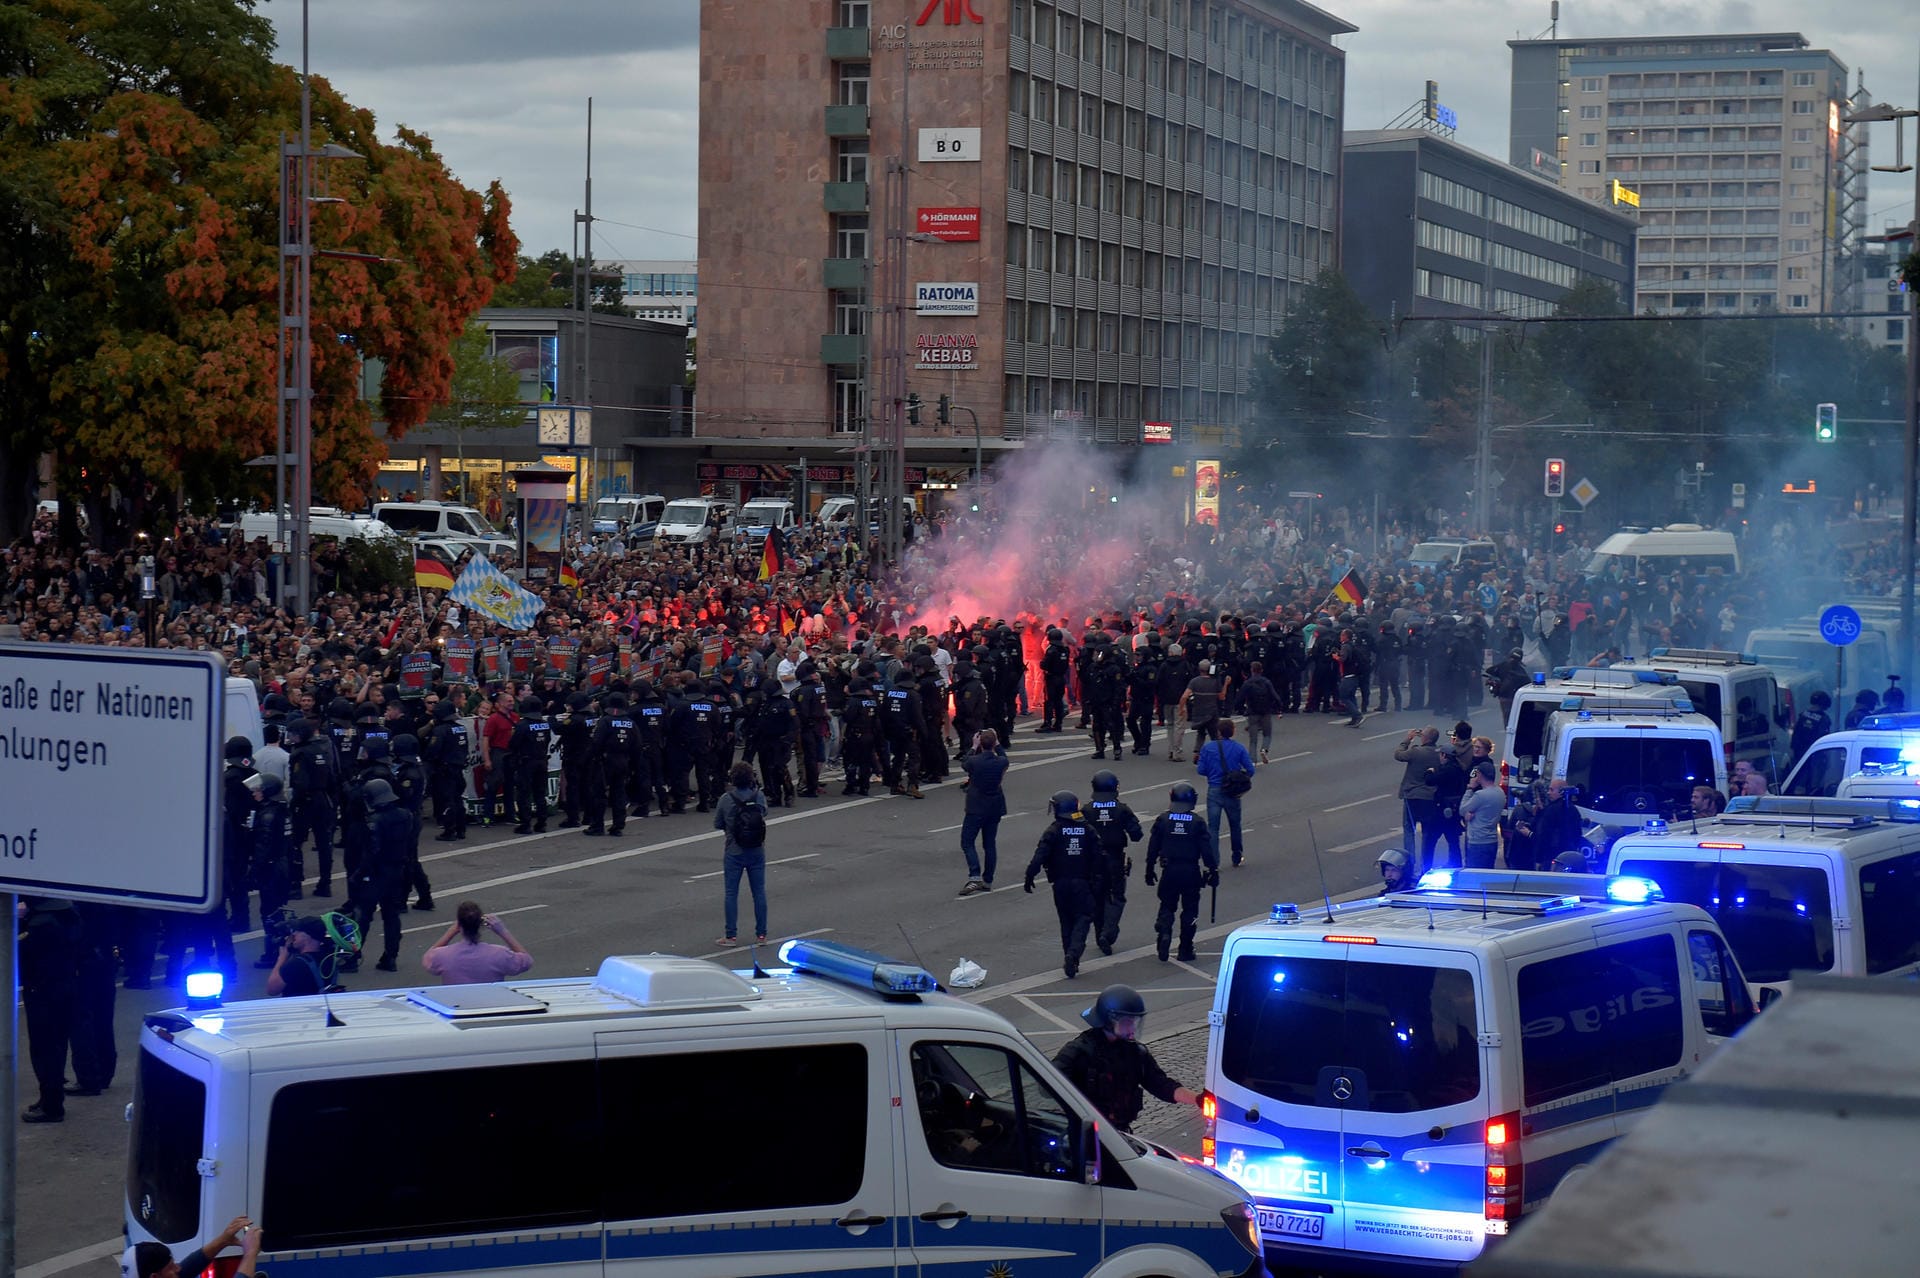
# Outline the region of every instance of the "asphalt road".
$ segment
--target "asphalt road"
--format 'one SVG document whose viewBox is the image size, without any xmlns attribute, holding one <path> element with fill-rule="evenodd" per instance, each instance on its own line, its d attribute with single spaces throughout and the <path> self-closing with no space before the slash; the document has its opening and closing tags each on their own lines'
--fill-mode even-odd
<svg viewBox="0 0 1920 1278">
<path fill-rule="evenodd" d="M 1373 859 L 1398 841 L 1400 765 L 1390 755 L 1408 728 L 1436 721 L 1431 715 L 1388 712 L 1350 730 L 1340 718 L 1290 715 L 1276 723 L 1276 741 L 1244 802 L 1247 862 L 1223 873 L 1216 924 L 1207 925 L 1205 894 L 1198 961 L 1161 963 L 1153 956 L 1153 891 L 1140 884 L 1141 846 L 1116 954 L 1103 958 L 1092 947 L 1076 981 L 1064 980 L 1055 918 L 1044 880 L 1031 897 L 1020 890 L 1021 873 L 1045 822 L 1046 798 L 1062 788 L 1087 798 L 1089 778 L 1103 766 L 1114 770 L 1144 826 L 1163 809 L 1169 785 L 1193 777 L 1191 762 L 1172 764 L 1160 739 L 1154 757 L 1096 763 L 1084 735 L 1034 735 L 1024 719 L 1014 737 L 995 891 L 960 899 L 966 869 L 957 844 L 963 797 L 956 780 L 924 789 L 925 797 L 822 798 L 770 814 L 768 887 L 771 937 L 824 936 L 922 963 L 944 980 L 963 956 L 987 968 L 987 982 L 971 996 L 1003 1014 L 1049 1054 L 1083 1026 L 1077 1016 L 1102 986 L 1120 980 L 1141 988 L 1149 1006 L 1148 1039 L 1180 1038 L 1186 1048 L 1169 1067 L 1182 1081 L 1198 1087 L 1204 1036 L 1185 1033 L 1205 1023 L 1222 939 L 1233 926 L 1265 915 L 1272 902 L 1316 900 L 1323 891 L 1308 833 L 1317 835 L 1325 889 L 1336 897 L 1376 882 Z M 619 841 L 555 829 L 534 837 L 475 827 L 467 843 L 423 845 L 438 911 L 409 914 L 398 975 L 364 969 L 346 983 L 358 989 L 423 983 L 420 956 L 468 896 L 500 915 L 536 958 L 534 977 L 590 974 L 608 954 L 660 951 L 744 961 L 744 951 L 721 950 L 721 837 L 707 815 L 689 814 L 631 822 Z M 22 1278 L 77 1272 L 103 1274 L 120 1249 L 127 1104 L 132 1095 L 128 1052 L 142 1014 L 179 1003 L 179 995 L 156 991 L 121 991 L 118 1014 L 122 1069 L 105 1096 L 70 1100 L 65 1124 L 20 1127 L 16 1251 Z M 1164 1139 L 1197 1147 L 1197 1129 L 1165 1114 Z M 244 966 L 238 996 L 262 996 L 264 975 Z M 1490 702 L 1474 712 L 1475 727 L 1492 735 L 1498 709 Z M 258 936 L 235 940 L 244 964 L 261 951 Z M 742 883 L 742 935 L 752 931 L 751 905 Z"/>
</svg>

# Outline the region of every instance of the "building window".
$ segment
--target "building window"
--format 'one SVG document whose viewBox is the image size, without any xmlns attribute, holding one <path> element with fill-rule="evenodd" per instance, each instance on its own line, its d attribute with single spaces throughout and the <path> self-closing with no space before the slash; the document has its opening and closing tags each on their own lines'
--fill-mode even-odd
<svg viewBox="0 0 1920 1278">
<path fill-rule="evenodd" d="M 1791 226 L 1811 226 L 1811 213 L 1807 211 L 1796 211 L 1789 214 L 1789 221 Z"/>
<path fill-rule="evenodd" d="M 835 250 L 833 255 L 838 258 L 863 259 L 869 257 L 869 220 L 866 214 L 847 214 L 837 216 L 835 223 Z"/>
<path fill-rule="evenodd" d="M 1597 77 L 1583 77 L 1581 83 L 1581 91 L 1587 93 L 1596 93 L 1601 91 L 1601 80 Z"/>
<path fill-rule="evenodd" d="M 869 141 L 865 138 L 846 138 L 836 141 L 836 163 L 838 180 L 842 182 L 868 182 Z"/>
<path fill-rule="evenodd" d="M 1583 120 L 1597 120 L 1602 118 L 1602 106 L 1596 105 L 1584 105 L 1580 107 L 1579 118 Z"/>
<path fill-rule="evenodd" d="M 1809 277 L 1809 269 L 1805 266 L 1789 266 L 1786 271 L 1786 276 L 1789 281 L 1806 281 Z"/>
<path fill-rule="evenodd" d="M 1791 170 L 1800 171 L 1806 171 L 1811 169 L 1811 157 L 1806 155 L 1795 155 L 1790 158 L 1789 166 Z"/>
<path fill-rule="evenodd" d="M 1811 243 L 1810 239 L 1790 239 L 1785 243 L 1788 253 L 1805 253 L 1810 251 Z"/>
<path fill-rule="evenodd" d="M 1811 72 L 1795 72 L 1792 76 L 1791 84 L 1796 87 L 1812 87 L 1815 82 L 1815 74 Z"/>
<path fill-rule="evenodd" d="M 838 80 L 838 101 L 840 105 L 863 106 L 869 103 L 870 64 L 865 62 L 849 62 L 840 65 Z"/>
<path fill-rule="evenodd" d="M 839 9 L 839 25 L 844 28 L 867 28 L 870 24 L 870 0 L 840 0 Z"/>
<path fill-rule="evenodd" d="M 832 294 L 834 309 L 834 333 L 842 335 L 859 335 L 865 333 L 865 319 L 866 309 L 863 294 L 857 291 L 837 291 Z"/>
<path fill-rule="evenodd" d="M 1812 141 L 1812 130 L 1808 128 L 1796 128 L 1791 131 L 1791 140 L 1796 143 L 1806 143 Z"/>
<path fill-rule="evenodd" d="M 1815 104 L 1810 101 L 1796 101 L 1792 103 L 1791 112 L 1795 115 L 1810 115 L 1814 113 Z"/>
<path fill-rule="evenodd" d="M 1809 309 L 1810 303 L 1809 295 L 1803 294 L 1792 294 L 1788 296 L 1788 309 Z"/>
<path fill-rule="evenodd" d="M 1601 165 L 1599 160 L 1581 160 L 1579 164 L 1579 174 L 1599 174 L 1601 170 Z"/>
<path fill-rule="evenodd" d="M 1580 146 L 1590 147 L 1598 145 L 1598 137 L 1597 133 L 1588 132 L 1580 134 Z"/>
<path fill-rule="evenodd" d="M 834 406 L 834 429 L 836 433 L 847 434 L 860 433 L 863 425 L 863 406 L 862 383 L 858 378 L 836 377 L 833 384 Z"/>
<path fill-rule="evenodd" d="M 1890 343 L 1903 343 L 1905 336 L 1905 327 L 1904 320 L 1896 319 L 1888 319 L 1885 324 L 1885 338 Z"/>
</svg>

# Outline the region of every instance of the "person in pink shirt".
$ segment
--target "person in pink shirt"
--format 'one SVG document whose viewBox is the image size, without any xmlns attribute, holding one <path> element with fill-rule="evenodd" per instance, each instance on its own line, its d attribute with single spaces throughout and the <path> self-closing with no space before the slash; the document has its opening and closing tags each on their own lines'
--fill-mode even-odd
<svg viewBox="0 0 1920 1278">
<path fill-rule="evenodd" d="M 492 982 L 523 974 L 531 968 L 534 959 L 496 916 L 485 914 L 477 901 L 467 900 L 458 905 L 455 921 L 423 956 L 422 965 L 448 985 Z M 503 944 L 480 941 L 479 934 L 483 925 L 498 937 Z"/>
</svg>

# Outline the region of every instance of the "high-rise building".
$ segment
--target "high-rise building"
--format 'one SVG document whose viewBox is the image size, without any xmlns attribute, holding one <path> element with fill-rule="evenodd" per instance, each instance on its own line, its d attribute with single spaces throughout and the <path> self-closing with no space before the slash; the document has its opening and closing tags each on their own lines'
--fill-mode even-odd
<svg viewBox="0 0 1920 1278">
<path fill-rule="evenodd" d="M 1841 123 L 1850 106 L 1846 65 L 1796 32 L 1512 41 L 1511 159 L 1589 200 L 1637 209 L 1640 225 L 1637 259 L 1637 310 L 1824 311 L 1854 305 L 1866 192 L 1866 128 Z"/>
<path fill-rule="evenodd" d="M 1248 420 L 1247 375 L 1260 345 L 1284 317 L 1291 291 L 1337 258 L 1344 58 L 1332 38 L 1355 28 L 1301 0 L 809 0 L 787 3 L 708 0 L 702 5 L 700 206 L 701 368 L 697 430 L 717 454 L 769 461 L 861 435 L 875 366 L 904 354 L 906 393 L 974 412 L 989 448 L 1049 433 L 1111 444 L 1216 438 Z M 908 455 L 935 462 L 971 457 L 973 425 L 964 414 L 942 429 L 929 411 L 906 431 Z M 904 326 L 879 283 L 904 254 Z M 895 180 L 907 182 L 903 210 L 889 200 Z"/>
</svg>

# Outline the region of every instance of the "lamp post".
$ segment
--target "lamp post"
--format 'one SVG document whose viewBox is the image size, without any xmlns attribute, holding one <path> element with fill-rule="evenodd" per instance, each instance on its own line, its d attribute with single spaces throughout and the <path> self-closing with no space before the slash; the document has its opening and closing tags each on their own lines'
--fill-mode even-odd
<svg viewBox="0 0 1920 1278">
<path fill-rule="evenodd" d="M 1899 673 L 1911 676 L 1914 658 L 1916 498 L 1920 485 L 1920 331 L 1920 289 L 1909 283 L 1907 288 L 1906 375 L 1904 417 L 1900 591 Z M 1895 108 L 1883 103 L 1840 117 L 1844 124 L 1896 121 L 1896 163 L 1891 166 L 1872 166 L 1876 172 L 1915 172 L 1915 204 L 1907 235 L 1910 259 L 1920 259 L 1920 166 L 1902 163 L 1902 121 L 1920 116 L 1920 110 Z"/>
</svg>

